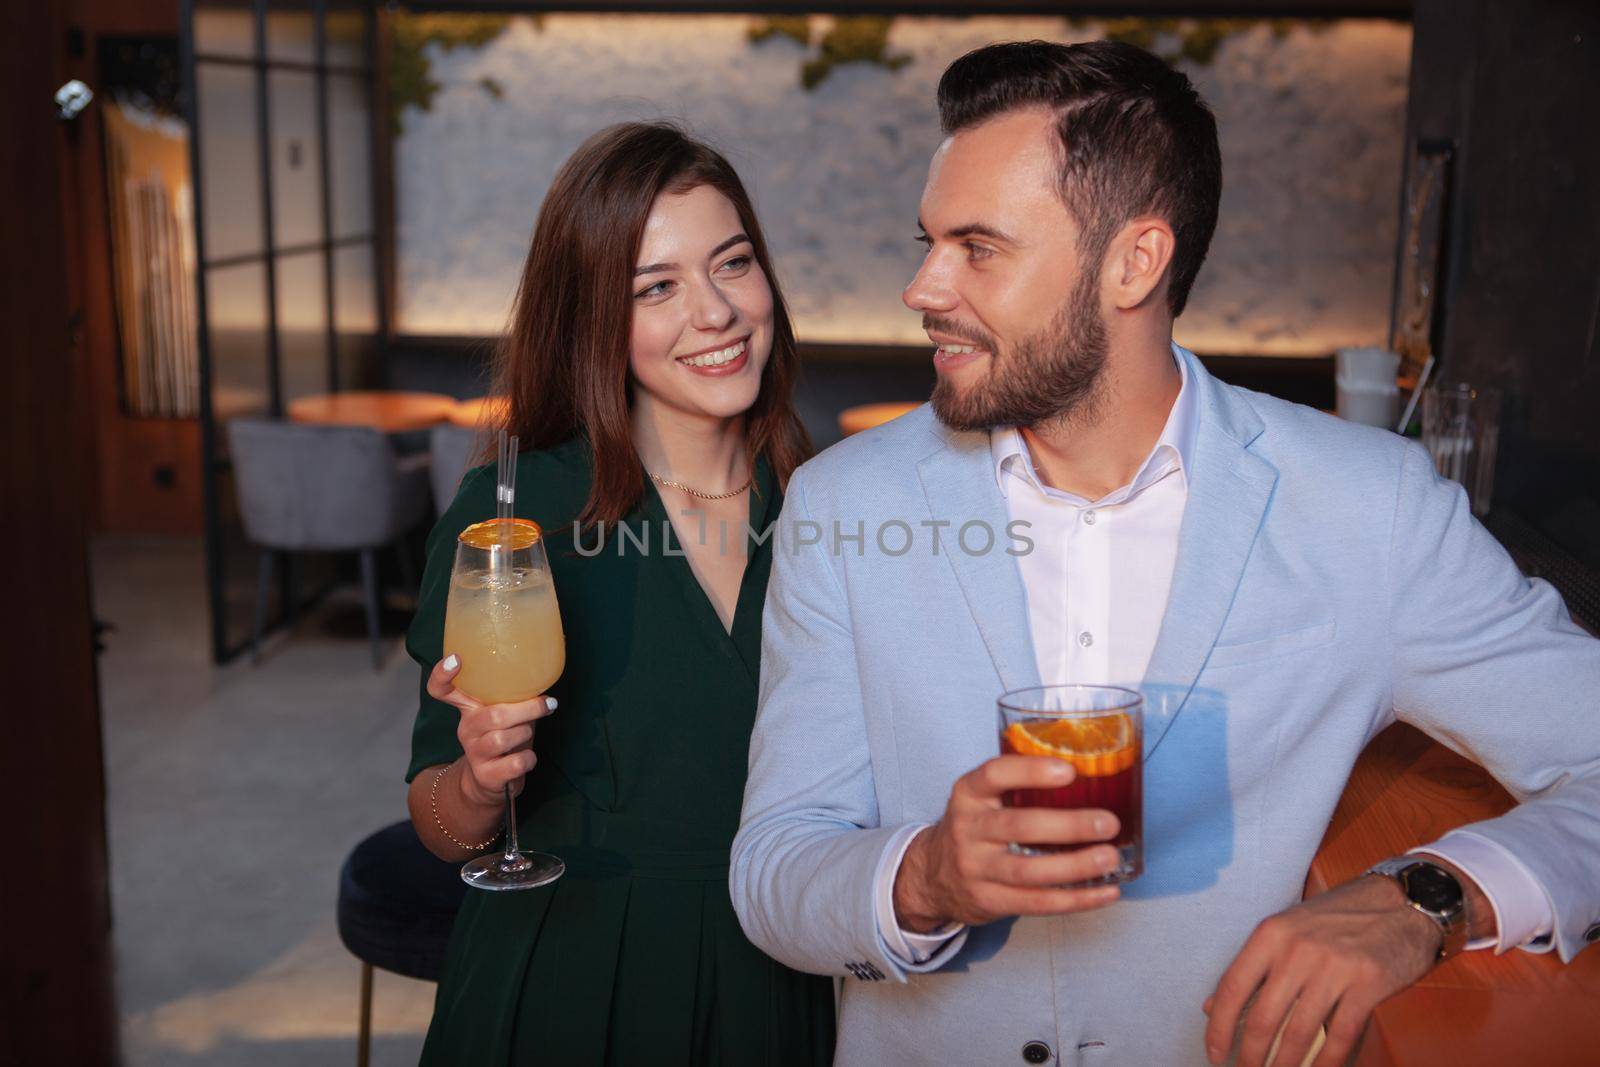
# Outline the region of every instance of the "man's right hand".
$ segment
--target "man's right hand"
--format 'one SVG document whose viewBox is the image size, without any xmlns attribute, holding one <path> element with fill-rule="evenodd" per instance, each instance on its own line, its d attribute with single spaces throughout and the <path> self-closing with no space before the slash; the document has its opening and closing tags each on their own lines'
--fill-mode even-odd
<svg viewBox="0 0 1600 1067">
<path fill-rule="evenodd" d="M 1053 789 L 1070 783 L 1075 773 L 1070 763 L 1049 757 L 1005 755 L 987 761 L 955 782 L 943 818 L 916 836 L 905 854 L 894 884 L 895 917 L 903 929 L 924 934 L 953 922 L 975 926 L 1008 916 L 1062 914 L 1106 906 L 1120 898 L 1120 887 L 1060 888 L 1109 873 L 1118 865 L 1117 850 L 1109 844 L 1038 856 L 1015 854 L 1010 843 L 1089 845 L 1114 838 L 1119 824 L 1112 812 L 1094 809 L 1007 808 L 1001 796 L 1013 789 Z"/>
</svg>

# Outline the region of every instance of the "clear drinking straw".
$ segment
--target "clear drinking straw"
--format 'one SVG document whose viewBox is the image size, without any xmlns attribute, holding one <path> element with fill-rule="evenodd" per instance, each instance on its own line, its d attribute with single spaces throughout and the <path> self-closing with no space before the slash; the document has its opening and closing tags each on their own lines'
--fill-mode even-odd
<svg viewBox="0 0 1600 1067">
<path fill-rule="evenodd" d="M 498 589 L 508 590 L 513 576 L 511 572 L 511 556 L 513 549 L 513 525 L 510 520 L 514 517 L 516 468 L 518 459 L 519 437 L 508 436 L 502 428 L 498 433 L 498 452 L 496 506 L 498 545 L 491 552 L 491 580 Z M 519 854 L 513 796 L 508 782 L 503 788 L 505 803 L 505 823 L 503 867 L 513 870 L 528 864 Z"/>
</svg>

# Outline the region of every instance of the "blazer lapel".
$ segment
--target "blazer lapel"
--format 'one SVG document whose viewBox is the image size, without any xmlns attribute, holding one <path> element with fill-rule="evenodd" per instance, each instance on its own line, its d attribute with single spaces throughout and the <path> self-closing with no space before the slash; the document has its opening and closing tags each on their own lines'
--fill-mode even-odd
<svg viewBox="0 0 1600 1067">
<path fill-rule="evenodd" d="M 1187 701 L 1225 621 L 1268 506 L 1277 477 L 1277 470 L 1247 447 L 1264 429 L 1258 414 L 1235 391 L 1212 378 L 1194 357 L 1182 352 L 1200 401 L 1192 469 L 1186 469 L 1188 490 L 1168 605 L 1146 675 L 1145 754 L 1148 759 Z"/>
<path fill-rule="evenodd" d="M 1015 558 L 1006 551 L 1010 541 L 1006 531 L 1009 518 L 995 475 L 988 434 L 951 431 L 941 427 L 935 432 L 943 437 L 946 446 L 919 461 L 918 470 L 932 519 L 950 524 L 939 529 L 939 550 L 948 560 L 1005 691 L 1039 685 L 1039 680 L 1027 615 L 1025 594 Z M 976 520 L 987 523 L 993 534 L 991 549 L 981 554 L 968 554 L 960 545 L 958 536 L 963 524 Z"/>
</svg>

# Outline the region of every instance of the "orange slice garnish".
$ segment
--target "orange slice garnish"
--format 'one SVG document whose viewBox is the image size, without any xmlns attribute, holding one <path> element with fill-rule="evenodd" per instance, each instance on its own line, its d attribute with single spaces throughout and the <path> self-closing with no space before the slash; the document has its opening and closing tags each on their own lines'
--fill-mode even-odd
<svg viewBox="0 0 1600 1067">
<path fill-rule="evenodd" d="M 542 533 L 538 524 L 528 519 L 513 518 L 488 520 L 471 525 L 460 533 L 459 541 L 472 547 L 480 549 L 489 549 L 509 541 L 513 550 L 527 549 L 540 540 Z"/>
<path fill-rule="evenodd" d="M 1068 761 L 1082 775 L 1096 777 L 1111 775 L 1130 768 L 1139 759 L 1139 748 L 1135 745 L 1136 733 L 1131 717 L 1122 713 L 1087 719 L 1041 719 L 1013 723 L 1005 729 L 1005 738 L 1012 751 L 1024 755 L 1047 756 Z"/>
</svg>

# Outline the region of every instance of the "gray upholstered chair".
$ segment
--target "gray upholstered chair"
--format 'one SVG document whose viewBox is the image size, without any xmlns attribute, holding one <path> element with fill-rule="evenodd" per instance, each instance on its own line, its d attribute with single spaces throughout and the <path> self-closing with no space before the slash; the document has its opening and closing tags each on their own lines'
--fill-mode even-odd
<svg viewBox="0 0 1600 1067">
<path fill-rule="evenodd" d="M 482 448 L 484 436 L 481 431 L 444 423 L 430 429 L 431 474 L 433 499 L 437 513 L 442 515 L 453 501 L 462 478 L 468 470 L 482 462 Z"/>
<path fill-rule="evenodd" d="M 388 440 L 377 430 L 365 427 L 308 425 L 275 420 L 239 418 L 227 424 L 240 512 L 247 537 L 261 549 L 253 648 L 259 647 L 277 554 L 301 551 L 354 551 L 360 555 L 367 624 L 375 668 L 381 665 L 382 650 L 379 632 L 380 598 L 376 551 L 392 542 L 400 549 L 402 563 L 410 571 L 403 538 L 427 513 L 429 501 L 428 455 L 422 454 L 397 458 Z"/>
</svg>

